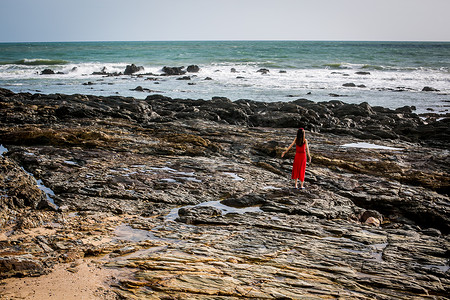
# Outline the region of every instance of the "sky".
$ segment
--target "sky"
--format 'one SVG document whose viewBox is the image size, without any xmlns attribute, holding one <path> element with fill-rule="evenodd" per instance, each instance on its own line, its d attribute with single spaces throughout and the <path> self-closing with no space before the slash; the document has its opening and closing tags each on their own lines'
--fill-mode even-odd
<svg viewBox="0 0 450 300">
<path fill-rule="evenodd" d="M 44 42 L 67 41 L 147 41 L 188 40 L 335 40 L 368 41 L 450 41 L 450 0 L 257 0 L 38 0 L 0 0 L 0 42 Z"/>
</svg>

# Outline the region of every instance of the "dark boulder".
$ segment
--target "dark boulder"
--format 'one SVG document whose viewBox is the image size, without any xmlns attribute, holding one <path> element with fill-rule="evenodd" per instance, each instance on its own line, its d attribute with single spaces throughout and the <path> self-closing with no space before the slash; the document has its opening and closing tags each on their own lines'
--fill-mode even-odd
<svg viewBox="0 0 450 300">
<path fill-rule="evenodd" d="M 56 73 L 52 70 L 50 69 L 44 69 L 41 73 L 41 75 L 52 75 Z"/>
<path fill-rule="evenodd" d="M 260 69 L 256 72 L 263 74 L 268 74 L 270 71 L 268 69 L 264 68 Z"/>
<path fill-rule="evenodd" d="M 124 75 L 130 75 L 134 73 L 138 72 L 145 69 L 144 68 L 143 66 L 137 66 L 134 64 L 130 65 L 127 65 L 125 71 L 124 70 Z"/>
<path fill-rule="evenodd" d="M 439 90 L 432 87 L 426 86 L 422 89 L 422 91 L 431 92 L 439 92 Z"/>
<path fill-rule="evenodd" d="M 144 92 L 144 88 L 142 86 L 138 86 L 134 89 L 131 90 L 137 91 Z"/>
<path fill-rule="evenodd" d="M 187 72 L 183 70 L 184 68 L 184 66 L 180 67 L 170 67 L 164 66 L 162 70 L 163 71 L 165 75 L 183 75 Z"/>
<path fill-rule="evenodd" d="M 195 73 L 199 72 L 200 68 L 196 65 L 191 65 L 187 67 L 187 72 L 194 73 Z"/>
<path fill-rule="evenodd" d="M 360 75 L 369 75 L 372 73 L 365 71 L 357 71 L 359 72 L 355 72 L 355 74 Z"/>
</svg>

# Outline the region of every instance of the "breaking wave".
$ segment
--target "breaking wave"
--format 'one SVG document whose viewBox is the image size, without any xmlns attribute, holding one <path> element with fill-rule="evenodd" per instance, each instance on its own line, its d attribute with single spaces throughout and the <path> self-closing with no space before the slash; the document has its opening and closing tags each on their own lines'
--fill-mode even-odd
<svg viewBox="0 0 450 300">
<path fill-rule="evenodd" d="M 0 65 L 22 65 L 35 66 L 44 65 L 42 66 L 49 65 L 64 65 L 69 63 L 68 61 L 57 59 L 51 60 L 53 59 L 22 59 L 20 60 L 12 61 L 0 62 Z"/>
</svg>

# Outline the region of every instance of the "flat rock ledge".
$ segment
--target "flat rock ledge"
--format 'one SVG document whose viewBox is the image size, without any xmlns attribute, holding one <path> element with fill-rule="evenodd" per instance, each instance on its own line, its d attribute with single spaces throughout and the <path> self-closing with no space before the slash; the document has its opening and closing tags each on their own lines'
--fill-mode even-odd
<svg viewBox="0 0 450 300">
<path fill-rule="evenodd" d="M 392 110 L 362 104 L 354 105 L 336 101 L 317 103 L 302 99 L 284 103 L 260 103 L 248 100 L 231 101 L 225 98 L 206 100 L 172 99 L 154 94 L 144 99 L 76 95 L 17 94 L 0 88 L 0 267 L 1 293 L 6 290 L 12 277 L 39 276 L 52 272 L 55 265 L 64 265 L 71 272 L 77 272 L 75 261 L 90 260 L 103 269 L 120 270 L 109 287 L 109 298 L 128 299 L 447 299 L 450 291 L 449 253 L 450 245 L 448 119 L 424 120 L 407 108 Z M 290 173 L 294 152 L 282 159 L 281 154 L 292 140 L 298 127 L 306 128 L 313 161 L 307 167 L 305 190 L 293 190 Z M 363 142 L 379 146 L 370 149 Z"/>
</svg>

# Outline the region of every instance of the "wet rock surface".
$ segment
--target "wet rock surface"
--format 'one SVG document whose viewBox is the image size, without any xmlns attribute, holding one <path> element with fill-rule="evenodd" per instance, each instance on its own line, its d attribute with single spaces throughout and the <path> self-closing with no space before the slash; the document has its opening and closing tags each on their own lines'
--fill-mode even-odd
<svg viewBox="0 0 450 300">
<path fill-rule="evenodd" d="M 447 299 L 450 288 L 449 255 L 450 244 L 448 119 L 426 122 L 407 108 L 392 110 L 365 105 L 351 105 L 338 101 L 316 103 L 303 99 L 285 103 L 261 103 L 245 100 L 232 102 L 225 98 L 202 100 L 173 99 L 153 94 L 143 101 L 131 98 L 70 95 L 16 94 L 0 88 L 0 142 L 4 147 L 0 160 L 0 275 L 5 282 L 12 276 L 36 276 L 50 272 L 56 264 L 68 263 L 83 258 L 94 259 L 105 268 L 127 270 L 132 276 L 119 276 L 111 288 L 121 299 L 164 298 L 205 299 L 310 299 L 331 298 L 354 299 Z M 306 127 L 313 163 L 307 166 L 305 190 L 294 190 L 289 178 L 294 152 L 290 152 L 283 160 L 280 156 L 295 136 L 296 127 Z M 362 141 L 384 146 L 384 148 L 357 148 Z M 50 192 L 54 206 L 47 198 Z"/>
</svg>

